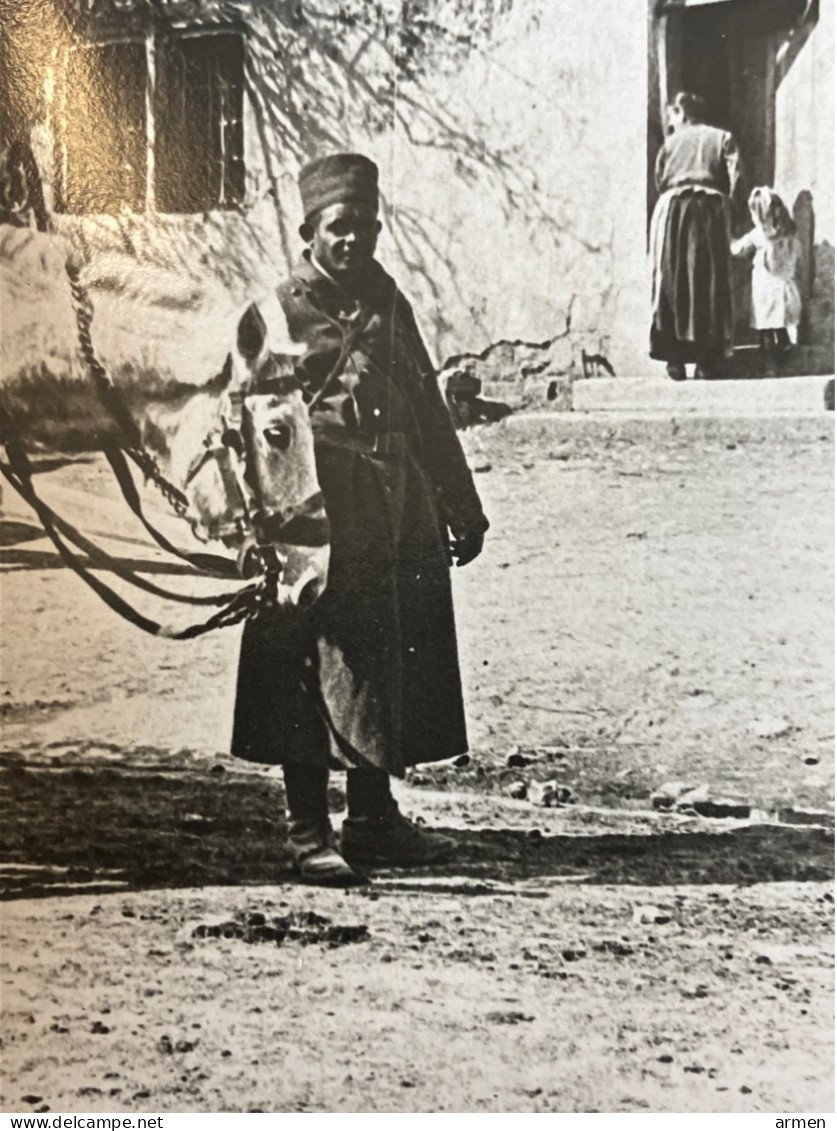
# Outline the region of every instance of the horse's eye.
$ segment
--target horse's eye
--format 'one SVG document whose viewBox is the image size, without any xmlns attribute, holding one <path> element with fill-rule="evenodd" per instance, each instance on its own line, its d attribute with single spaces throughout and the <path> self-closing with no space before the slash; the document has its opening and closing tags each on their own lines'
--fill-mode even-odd
<svg viewBox="0 0 837 1131">
<path fill-rule="evenodd" d="M 290 446 L 292 438 L 292 432 L 290 426 L 286 424 L 279 424 L 265 429 L 263 434 L 267 442 L 271 447 L 280 451 L 287 451 Z"/>
</svg>

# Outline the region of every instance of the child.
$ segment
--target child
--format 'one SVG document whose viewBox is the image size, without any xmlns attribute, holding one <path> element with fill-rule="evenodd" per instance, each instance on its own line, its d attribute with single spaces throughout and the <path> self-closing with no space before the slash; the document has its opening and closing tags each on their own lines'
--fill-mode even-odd
<svg viewBox="0 0 837 1131">
<path fill-rule="evenodd" d="M 752 325 L 758 331 L 767 375 L 775 375 L 778 364 L 796 338 L 797 327 L 801 316 L 801 300 L 795 277 L 801 250 L 794 223 L 780 197 L 770 187 L 757 187 L 752 190 L 748 203 L 755 228 L 731 244 L 732 254 L 738 256 L 753 255 L 752 282 Z"/>
</svg>

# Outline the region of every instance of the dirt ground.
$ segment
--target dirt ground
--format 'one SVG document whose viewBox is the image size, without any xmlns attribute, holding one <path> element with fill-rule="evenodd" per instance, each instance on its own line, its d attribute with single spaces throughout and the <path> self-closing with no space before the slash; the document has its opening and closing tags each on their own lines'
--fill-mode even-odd
<svg viewBox="0 0 837 1131">
<path fill-rule="evenodd" d="M 416 872 L 381 872 L 355 893 L 335 893 L 294 885 L 288 870 L 279 775 L 227 756 L 238 633 L 231 628 L 191 643 L 160 642 L 123 625 L 63 568 L 23 503 L 7 492 L 0 563 L 3 590 L 2 757 L 3 1111 L 750 1112 L 833 1111 L 833 436 L 831 419 L 626 419 L 556 416 L 550 420 L 519 418 L 465 435 L 492 527 L 484 556 L 454 577 L 473 752 L 467 765 L 420 766 L 398 790 L 404 809 L 459 839 L 457 864 Z M 154 550 L 117 499 L 101 461 L 43 461 L 39 484 L 56 509 L 164 585 L 191 587 L 180 567 Z M 671 812 L 653 808 L 652 796 L 673 781 Z M 678 811 L 675 796 L 689 785 L 699 790 Z M 336 775 L 332 806 L 339 821 L 341 782 Z"/>
</svg>

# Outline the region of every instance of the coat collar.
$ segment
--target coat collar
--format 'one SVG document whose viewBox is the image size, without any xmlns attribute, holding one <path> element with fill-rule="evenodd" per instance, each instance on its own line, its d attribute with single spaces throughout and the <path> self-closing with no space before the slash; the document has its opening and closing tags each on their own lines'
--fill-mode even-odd
<svg viewBox="0 0 837 1131">
<path fill-rule="evenodd" d="M 396 284 L 376 260 L 372 260 L 367 270 L 348 286 L 341 284 L 312 262 L 310 249 L 305 249 L 294 273 L 302 281 L 317 295 L 342 303 L 351 302 L 365 304 L 383 298 Z"/>
</svg>

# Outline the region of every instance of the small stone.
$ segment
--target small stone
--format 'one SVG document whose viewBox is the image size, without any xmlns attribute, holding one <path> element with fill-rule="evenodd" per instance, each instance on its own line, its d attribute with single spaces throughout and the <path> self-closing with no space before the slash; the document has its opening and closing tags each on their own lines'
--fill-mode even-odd
<svg viewBox="0 0 837 1131">
<path fill-rule="evenodd" d="M 516 780 L 506 785 L 505 789 L 506 795 L 513 799 L 522 800 L 527 798 L 528 788 L 526 782 L 521 780 Z"/>
<path fill-rule="evenodd" d="M 780 823 L 803 825 L 820 825 L 830 828 L 834 828 L 834 811 L 820 810 L 793 806 L 780 808 L 777 813 L 777 817 Z"/>
<path fill-rule="evenodd" d="M 550 745 L 536 747 L 536 755 L 552 761 L 565 758 L 568 747 L 568 743 L 555 743 Z"/>
<path fill-rule="evenodd" d="M 673 1063 L 674 1059 L 672 1055 L 668 1054 L 663 1054 L 656 1059 L 661 1063 L 668 1064 Z"/>
<path fill-rule="evenodd" d="M 755 964 L 761 964 L 765 965 L 772 964 L 771 958 L 767 955 L 761 954 L 763 955 L 758 955 L 755 959 Z"/>
<path fill-rule="evenodd" d="M 43 1102 L 43 1097 L 37 1095 L 31 1094 L 27 1094 L 22 1097 L 22 1102 L 27 1104 L 32 1105 Z"/>
<path fill-rule="evenodd" d="M 651 796 L 652 808 L 659 810 L 672 808 L 679 798 L 697 788 L 692 783 L 681 781 L 670 781 L 660 785 Z"/>
<path fill-rule="evenodd" d="M 747 1095 L 752 1093 L 752 1089 L 746 1085 L 742 1085 L 739 1089 L 739 1093 Z"/>
<path fill-rule="evenodd" d="M 210 772 L 214 774 L 222 774 L 226 772 L 226 768 L 223 764 L 215 763 L 211 768 Z"/>
<path fill-rule="evenodd" d="M 704 985 L 700 984 L 692 991 L 685 990 L 681 991 L 681 995 L 684 999 L 691 1000 L 708 998 L 709 994 L 708 988 Z"/>
<path fill-rule="evenodd" d="M 531 784 L 528 792 L 529 800 L 535 805 L 541 807 L 559 807 L 572 801 L 571 789 L 554 780 L 543 782 L 536 782 Z"/>
<path fill-rule="evenodd" d="M 708 784 L 703 784 L 682 794 L 677 798 L 676 805 L 678 810 L 689 808 L 697 809 L 697 805 L 709 801 L 710 792 Z"/>
<path fill-rule="evenodd" d="M 529 800 L 535 805 L 545 807 L 552 805 L 554 801 L 557 782 L 533 782 L 529 794 Z"/>
<path fill-rule="evenodd" d="M 512 750 L 508 755 L 506 759 L 506 766 L 509 768 L 516 768 L 528 766 L 532 763 L 533 759 L 521 751 L 519 747 Z"/>
<path fill-rule="evenodd" d="M 723 798 L 702 797 L 690 800 L 688 795 L 677 804 L 678 812 L 682 807 L 691 809 L 699 815 L 706 818 L 719 819 L 727 818 L 745 820 L 751 816 L 751 807 L 747 802 L 735 799 Z"/>
<path fill-rule="evenodd" d="M 671 915 L 666 914 L 664 910 L 654 905 L 638 905 L 633 909 L 632 919 L 635 924 L 652 924 L 663 925 L 671 922 Z"/>
<path fill-rule="evenodd" d="M 623 941 L 615 940 L 604 940 L 593 945 L 593 949 L 599 953 L 609 953 L 616 957 L 627 957 L 634 954 L 634 948 L 629 944 Z"/>
<path fill-rule="evenodd" d="M 499 1024 L 517 1024 L 523 1022 L 530 1022 L 534 1020 L 534 1016 L 526 1015 L 519 1011 L 491 1011 L 486 1016 L 486 1020 Z"/>
<path fill-rule="evenodd" d="M 766 739 L 773 739 L 787 736 L 793 728 L 788 718 L 778 717 L 763 717 L 753 720 L 748 728 L 755 737 Z"/>
</svg>

